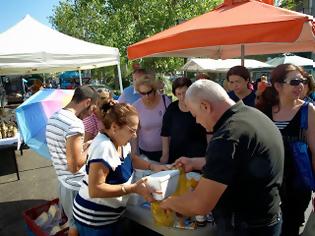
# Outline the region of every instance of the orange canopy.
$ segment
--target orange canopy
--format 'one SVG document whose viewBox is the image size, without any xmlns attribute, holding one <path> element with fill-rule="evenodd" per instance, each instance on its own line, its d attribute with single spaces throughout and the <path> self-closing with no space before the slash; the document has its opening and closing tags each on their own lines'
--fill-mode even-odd
<svg viewBox="0 0 315 236">
<path fill-rule="evenodd" d="M 241 54 L 240 46 L 245 44 L 245 55 L 253 55 L 290 52 L 315 51 L 315 24 L 311 16 L 280 8 L 254 0 L 226 0 L 223 4 L 219 6 L 212 11 L 170 28 L 155 35 L 132 45 L 128 47 L 128 59 L 135 59 L 145 57 L 166 57 L 170 56 L 179 57 L 205 57 L 226 59 L 227 58 L 239 57 Z"/>
</svg>

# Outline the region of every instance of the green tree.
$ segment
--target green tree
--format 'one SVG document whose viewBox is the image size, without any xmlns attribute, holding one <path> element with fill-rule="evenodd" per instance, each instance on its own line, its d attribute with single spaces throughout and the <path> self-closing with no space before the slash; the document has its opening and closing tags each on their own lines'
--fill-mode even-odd
<svg viewBox="0 0 315 236">
<path fill-rule="evenodd" d="M 127 47 L 132 44 L 144 39 L 177 24 L 182 21 L 188 20 L 209 11 L 219 4 L 223 0 L 66 0 L 60 2 L 58 6 L 55 6 L 54 13 L 50 18 L 50 21 L 55 28 L 61 32 L 91 42 L 119 48 L 121 55 L 121 60 L 122 64 L 129 64 L 127 67 L 122 66 L 123 77 L 130 73 L 130 66 L 131 62 L 127 60 Z M 152 69 L 158 72 L 172 72 L 177 68 L 183 64 L 183 59 L 175 58 L 146 58 L 140 61 L 147 68 Z"/>
</svg>

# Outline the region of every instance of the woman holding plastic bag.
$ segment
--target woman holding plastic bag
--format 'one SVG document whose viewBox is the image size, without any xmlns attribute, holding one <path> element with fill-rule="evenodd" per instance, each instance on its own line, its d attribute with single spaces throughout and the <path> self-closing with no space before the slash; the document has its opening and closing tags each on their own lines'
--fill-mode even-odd
<svg viewBox="0 0 315 236">
<path fill-rule="evenodd" d="M 144 169 L 149 169 L 155 171 L 160 171 L 168 168 L 162 165 L 152 163 L 141 159 L 137 156 L 131 157 L 129 141 L 131 138 L 135 137 L 139 122 L 138 114 L 135 108 L 129 104 L 121 103 L 114 103 L 111 101 L 102 105 L 103 116 L 102 121 L 104 125 L 104 129 L 95 137 L 90 147 L 86 171 L 87 173 L 84 178 L 79 192 L 74 200 L 73 209 L 73 213 L 80 236 L 89 235 L 121 235 L 121 226 L 119 223 L 120 216 L 124 213 L 129 193 L 136 193 L 141 195 L 148 201 L 152 201 L 151 191 L 146 186 L 144 179 L 140 179 L 135 183 L 131 183 L 133 175 L 133 168 Z"/>
</svg>

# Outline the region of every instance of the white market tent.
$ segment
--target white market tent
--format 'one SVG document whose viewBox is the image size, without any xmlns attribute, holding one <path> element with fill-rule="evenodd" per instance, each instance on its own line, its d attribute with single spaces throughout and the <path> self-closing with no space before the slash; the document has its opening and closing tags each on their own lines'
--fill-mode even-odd
<svg viewBox="0 0 315 236">
<path fill-rule="evenodd" d="M 182 71 L 201 72 L 227 72 L 230 68 L 234 66 L 241 65 L 241 59 L 228 59 L 224 60 L 218 59 L 217 60 L 213 59 L 202 59 L 194 58 L 196 59 L 191 59 L 182 67 L 181 68 Z M 244 66 L 249 69 L 264 68 L 268 68 L 273 67 L 270 65 L 256 60 L 250 59 L 245 59 L 245 63 Z"/>
<path fill-rule="evenodd" d="M 312 59 L 306 58 L 289 53 L 286 53 L 279 57 L 276 57 L 267 61 L 266 63 L 271 64 L 269 65 L 277 66 L 281 64 L 288 63 L 293 64 L 299 66 L 314 66 L 314 62 Z"/>
<path fill-rule="evenodd" d="M 6 31 L 0 34 L 0 75 L 29 74 L 46 73 L 76 70 L 78 71 L 108 66 L 117 65 L 119 78 L 120 88 L 122 92 L 122 84 L 120 66 L 120 58 L 119 49 L 91 43 L 71 37 L 52 29 L 47 26 L 42 24 L 27 14 L 21 21 Z"/>
</svg>

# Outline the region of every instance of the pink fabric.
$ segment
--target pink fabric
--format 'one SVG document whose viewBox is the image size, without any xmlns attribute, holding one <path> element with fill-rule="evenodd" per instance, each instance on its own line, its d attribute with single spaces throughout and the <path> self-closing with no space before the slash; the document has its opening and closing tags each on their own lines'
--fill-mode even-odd
<svg viewBox="0 0 315 236">
<path fill-rule="evenodd" d="M 159 103 L 154 109 L 147 109 L 144 105 L 141 99 L 138 100 L 132 105 L 135 106 L 139 114 L 140 122 L 140 127 L 138 135 L 139 146 L 142 150 L 151 152 L 156 151 L 162 151 L 162 140 L 160 135 L 162 126 L 162 122 L 163 116 L 165 112 L 165 108 L 162 96 Z M 166 107 L 170 104 L 171 100 L 167 97 L 165 97 L 165 101 Z"/>
<path fill-rule="evenodd" d="M 101 122 L 99 121 L 98 120 L 95 114 L 93 112 L 93 114 L 89 116 L 84 119 L 83 118 L 84 129 L 85 127 L 85 132 L 92 134 L 94 136 L 96 136 L 99 130 L 99 126 Z"/>
</svg>

